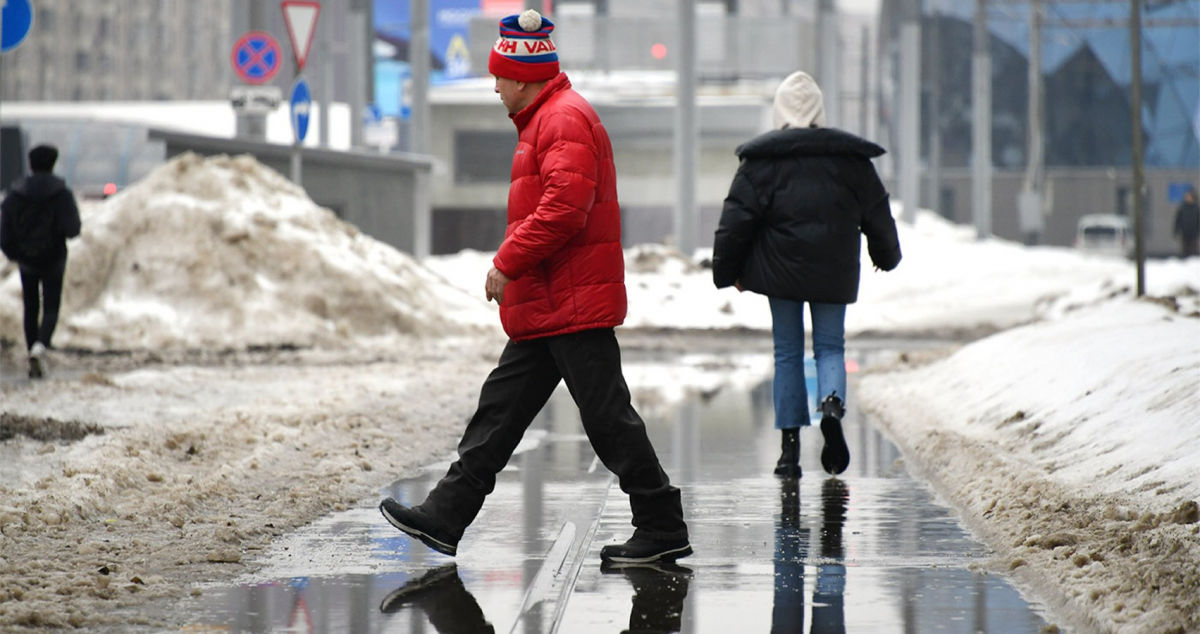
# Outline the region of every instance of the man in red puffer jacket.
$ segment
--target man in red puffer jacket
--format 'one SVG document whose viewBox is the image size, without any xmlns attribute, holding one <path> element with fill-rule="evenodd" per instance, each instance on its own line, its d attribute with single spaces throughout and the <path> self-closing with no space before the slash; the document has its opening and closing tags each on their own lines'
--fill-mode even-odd
<svg viewBox="0 0 1200 634">
<path fill-rule="evenodd" d="M 500 35 L 490 55 L 489 70 L 496 78 L 495 88 L 518 130 L 508 201 L 508 228 L 484 283 L 487 298 L 499 302 L 502 325 L 510 340 L 482 388 L 478 407 L 458 445 L 459 458 L 421 504 L 409 508 L 389 497 L 379 505 L 389 523 L 435 550 L 453 556 L 464 531 L 474 519 L 524 433 L 560 381 L 565 381 L 580 410 L 583 426 L 599 459 L 618 476 L 621 489 L 629 495 L 635 532 L 627 542 L 603 547 L 600 558 L 607 563 L 641 563 L 676 559 L 692 554 L 678 489 L 670 484 L 631 400 L 621 369 L 619 347 L 613 330 L 627 315 L 623 256 L 613 154 L 608 135 L 591 105 L 572 89 L 567 76 L 560 72 L 555 47 L 549 36 L 555 25 L 532 10 L 500 20 Z"/>
</svg>

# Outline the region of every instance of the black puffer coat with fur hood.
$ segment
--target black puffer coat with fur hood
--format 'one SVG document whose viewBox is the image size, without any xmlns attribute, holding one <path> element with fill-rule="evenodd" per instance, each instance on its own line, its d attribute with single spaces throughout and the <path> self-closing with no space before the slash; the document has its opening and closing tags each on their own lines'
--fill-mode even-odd
<svg viewBox="0 0 1200 634">
<path fill-rule="evenodd" d="M 718 289 L 740 282 L 744 289 L 770 296 L 810 302 L 847 304 L 856 301 L 860 276 L 860 234 L 867 236 L 869 255 L 874 265 L 886 271 L 896 267 L 902 256 L 887 194 L 870 160 L 885 153 L 880 146 L 835 128 L 787 128 L 762 134 L 736 149 L 741 161 L 726 198 L 714 242 L 713 277 Z"/>
</svg>

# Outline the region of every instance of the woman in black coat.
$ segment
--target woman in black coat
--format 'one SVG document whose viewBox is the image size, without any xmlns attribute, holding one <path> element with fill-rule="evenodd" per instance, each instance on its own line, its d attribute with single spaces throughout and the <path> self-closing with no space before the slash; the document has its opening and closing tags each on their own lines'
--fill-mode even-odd
<svg viewBox="0 0 1200 634">
<path fill-rule="evenodd" d="M 775 361 L 774 395 L 775 427 L 782 430 L 782 453 L 774 473 L 789 477 L 799 477 L 799 427 L 811 424 L 804 371 L 805 330 L 802 306 L 809 304 L 824 448 L 821 457 L 824 470 L 835 475 L 847 469 L 850 455 L 840 426 L 845 404 L 844 322 L 846 305 L 856 301 L 859 281 L 860 234 L 866 234 L 870 259 L 879 270 L 892 271 L 902 257 L 888 196 L 870 160 L 885 153 L 882 147 L 846 132 L 825 127 L 821 92 L 814 79 L 800 70 L 786 78 L 776 91 L 773 109 L 774 128 L 737 148 L 741 162 L 726 199 L 714 242 L 713 273 L 717 288 L 731 286 L 768 295 L 772 314 Z"/>
</svg>

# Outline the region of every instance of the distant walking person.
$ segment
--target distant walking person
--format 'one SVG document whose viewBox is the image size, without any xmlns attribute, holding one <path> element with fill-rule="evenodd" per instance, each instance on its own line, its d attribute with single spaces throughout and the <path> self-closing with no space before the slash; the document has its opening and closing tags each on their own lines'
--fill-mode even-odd
<svg viewBox="0 0 1200 634">
<path fill-rule="evenodd" d="M 843 131 L 825 127 L 821 90 L 811 76 L 799 71 L 787 77 L 777 89 L 773 106 L 774 128 L 737 148 L 741 161 L 726 198 L 714 241 L 713 274 L 717 288 L 732 286 L 768 295 L 773 327 L 775 374 L 773 385 L 776 428 L 782 430 L 782 451 L 774 472 L 783 477 L 799 477 L 799 428 L 811 424 L 804 370 L 805 331 L 803 309 L 809 303 L 824 447 L 820 459 L 827 473 L 838 474 L 847 468 L 850 458 L 841 425 L 845 402 L 844 322 L 847 304 L 856 302 L 860 273 L 860 233 L 866 234 L 870 258 L 880 270 L 892 270 L 901 260 L 900 244 L 886 193 L 870 160 L 885 153 L 880 146 Z"/>
<path fill-rule="evenodd" d="M 478 406 L 458 445 L 458 458 L 421 504 L 408 508 L 389 497 L 381 502 L 381 512 L 392 525 L 441 553 L 453 556 L 466 528 L 471 524 L 526 430 L 561 380 L 565 382 L 579 409 L 585 433 L 601 462 L 618 477 L 620 488 L 629 495 L 634 531 L 628 542 L 603 547 L 602 561 L 621 564 L 677 559 L 691 554 L 679 490 L 671 485 L 634 407 L 623 374 L 614 327 L 624 322 L 627 304 L 615 170 L 611 142 L 597 114 L 560 71 L 555 47 L 549 36 L 555 25 L 532 9 L 500 20 L 500 36 L 490 54 L 489 71 L 495 78 L 495 89 L 518 130 L 507 207 L 508 226 L 485 282 L 486 297 L 499 303 L 501 323 L 510 339 L 481 390 Z"/>
<path fill-rule="evenodd" d="M 1181 257 L 1186 258 L 1200 255 L 1200 206 L 1198 206 L 1195 188 L 1190 188 L 1185 192 L 1183 200 L 1177 209 L 1174 221 L 1173 233 L 1181 241 Z"/>
<path fill-rule="evenodd" d="M 82 227 L 74 195 L 63 180 L 53 175 L 52 171 L 58 156 L 57 148 L 49 145 L 40 145 L 30 150 L 28 157 L 32 175 L 16 186 L 0 204 L 0 248 L 6 257 L 19 265 L 24 307 L 24 333 L 29 359 L 29 377 L 37 378 L 43 377 L 45 352 L 51 347 L 51 340 L 58 320 L 63 282 L 68 254 L 66 239 L 78 236 Z"/>
</svg>

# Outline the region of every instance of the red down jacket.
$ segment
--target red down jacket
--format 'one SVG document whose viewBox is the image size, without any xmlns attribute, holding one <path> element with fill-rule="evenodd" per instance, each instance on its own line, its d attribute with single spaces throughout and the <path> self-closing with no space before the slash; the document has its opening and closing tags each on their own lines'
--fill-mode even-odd
<svg viewBox="0 0 1200 634">
<path fill-rule="evenodd" d="M 566 75 L 561 73 L 545 85 L 532 104 L 511 116 L 518 130 L 518 141 L 513 158 L 507 209 L 506 236 L 493 260 L 494 266 L 512 280 L 505 289 L 499 315 L 506 334 L 515 341 L 617 326 L 624 321 L 627 305 L 615 171 L 610 140 L 593 107 L 573 89 Z"/>
</svg>

